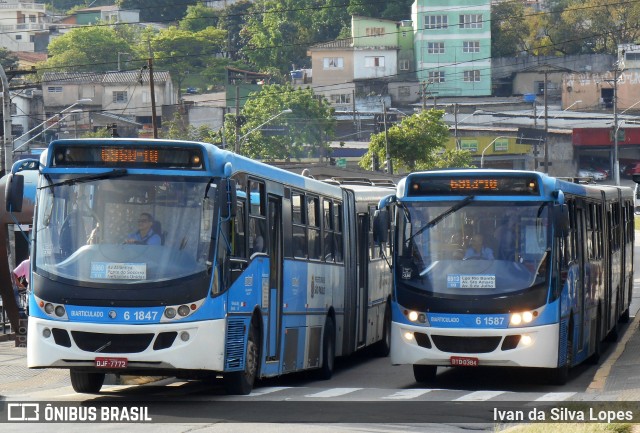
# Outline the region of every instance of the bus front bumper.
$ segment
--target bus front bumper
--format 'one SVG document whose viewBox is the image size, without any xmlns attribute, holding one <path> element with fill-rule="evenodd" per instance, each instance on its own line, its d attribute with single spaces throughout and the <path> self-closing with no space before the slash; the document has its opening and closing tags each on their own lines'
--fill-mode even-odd
<svg viewBox="0 0 640 433">
<path fill-rule="evenodd" d="M 501 329 L 439 328 L 408 325 L 393 322 L 391 329 L 391 361 L 393 365 L 408 364 L 435 365 L 442 366 L 471 365 L 486 366 L 501 366 L 555 368 L 558 363 L 559 329 L 557 324 L 546 325 L 534 327 Z"/>
<path fill-rule="evenodd" d="M 125 358 L 128 366 L 120 373 L 127 374 L 127 369 L 136 370 L 198 370 L 223 371 L 224 367 L 226 321 L 222 319 L 209 321 L 145 325 L 112 325 L 72 322 L 56 322 L 31 316 L 28 323 L 27 340 L 27 363 L 29 368 L 65 368 L 80 367 L 88 369 L 96 366 L 96 358 Z M 99 350 L 89 350 L 92 338 L 106 341 Z M 144 340 L 139 347 L 129 351 L 125 350 L 130 341 Z M 126 347 L 117 347 L 118 341 Z"/>
</svg>

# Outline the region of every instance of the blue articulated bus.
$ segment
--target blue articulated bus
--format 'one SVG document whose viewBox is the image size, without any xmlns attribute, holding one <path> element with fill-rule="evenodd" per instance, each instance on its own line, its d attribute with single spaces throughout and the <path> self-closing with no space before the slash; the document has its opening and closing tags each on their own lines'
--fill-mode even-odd
<svg viewBox="0 0 640 433">
<path fill-rule="evenodd" d="M 634 198 L 631 188 L 580 184 L 570 179 L 554 178 L 538 172 L 501 170 L 471 169 L 411 173 L 398 183 L 397 193 L 381 200 L 375 233 L 380 240 L 385 240 L 387 220 L 394 220 L 394 230 L 391 358 L 392 364 L 411 364 L 417 381 L 426 382 L 435 379 L 437 366 L 481 367 L 486 366 L 543 367 L 555 383 L 566 383 L 570 367 L 589 359 L 595 362 L 600 356 L 603 339 L 617 339 L 619 322 L 628 321 L 633 280 Z"/>
<path fill-rule="evenodd" d="M 33 231 L 31 238 L 32 266 L 27 358 L 29 368 L 69 368 L 72 387 L 78 392 L 100 392 L 106 373 L 156 375 L 203 379 L 220 376 L 228 394 L 249 394 L 256 378 L 274 376 L 314 368 L 322 379 L 331 377 L 335 358 L 375 344 L 383 356 L 389 352 L 391 276 L 384 256 L 390 252 L 387 244 L 373 244 L 373 218 L 378 201 L 392 190 L 385 187 L 331 184 L 269 166 L 204 143 L 133 139 L 54 140 L 40 158 Z M 20 212 L 23 178 L 19 168 L 35 164 L 17 163 L 7 181 L 6 209 Z"/>
</svg>

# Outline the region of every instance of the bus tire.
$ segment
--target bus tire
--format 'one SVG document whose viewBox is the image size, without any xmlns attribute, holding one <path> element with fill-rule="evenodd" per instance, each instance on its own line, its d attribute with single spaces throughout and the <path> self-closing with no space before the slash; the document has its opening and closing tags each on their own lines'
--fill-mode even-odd
<svg viewBox="0 0 640 433">
<path fill-rule="evenodd" d="M 593 365 L 598 364 L 601 358 L 603 352 L 602 337 L 602 324 L 601 315 L 598 311 L 597 320 L 597 324 L 595 342 L 594 351 L 592 355 L 588 359 L 589 364 Z"/>
<path fill-rule="evenodd" d="M 416 382 L 425 383 L 429 383 L 434 381 L 436 377 L 437 370 L 437 366 L 433 365 L 425 365 L 413 364 L 413 371 Z"/>
<path fill-rule="evenodd" d="M 70 381 L 75 392 L 80 393 L 87 393 L 92 394 L 100 391 L 105 379 L 105 373 L 92 373 L 70 369 Z"/>
<path fill-rule="evenodd" d="M 386 357 L 389 355 L 391 347 L 390 348 L 391 340 L 391 318 L 390 305 L 388 302 L 385 308 L 383 327 L 382 339 L 377 343 L 376 350 L 376 354 L 380 357 Z"/>
<path fill-rule="evenodd" d="M 321 380 L 329 380 L 333 374 L 335 362 L 335 327 L 333 321 L 330 317 L 327 316 L 323 338 L 322 357 L 322 364 L 318 372 L 318 378 Z"/>
<path fill-rule="evenodd" d="M 564 365 L 551 369 L 550 374 L 550 382 L 554 385 L 562 386 L 566 384 L 569 378 L 569 372 L 571 367 L 573 356 L 573 324 L 571 320 L 568 329 L 567 339 L 566 346 L 566 357 Z"/>
<path fill-rule="evenodd" d="M 229 373 L 224 376 L 224 386 L 225 390 L 228 395 L 248 395 L 252 391 L 258 370 L 259 360 L 259 348 L 256 328 L 251 323 L 249 331 L 246 348 L 245 349 L 245 366 L 243 370 Z"/>
</svg>

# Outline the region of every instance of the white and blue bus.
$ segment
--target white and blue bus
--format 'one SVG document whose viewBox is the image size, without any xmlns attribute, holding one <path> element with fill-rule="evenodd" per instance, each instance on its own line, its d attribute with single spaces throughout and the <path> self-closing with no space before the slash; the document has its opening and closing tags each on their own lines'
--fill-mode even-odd
<svg viewBox="0 0 640 433">
<path fill-rule="evenodd" d="M 227 393 L 248 394 L 255 379 L 315 368 L 323 379 L 331 377 L 335 358 L 375 344 L 382 356 L 389 352 L 391 276 L 383 254 L 389 253 L 387 244 L 373 244 L 373 215 L 380 199 L 393 191 L 387 187 L 331 184 L 269 166 L 204 143 L 132 139 L 55 140 L 41 156 L 31 244 L 32 265 L 27 354 L 29 368 L 69 368 L 72 386 L 78 392 L 100 392 L 106 373 L 156 375 L 206 379 L 222 376 Z M 20 167 L 34 167 L 33 163 L 18 162 L 7 180 L 6 209 L 20 212 L 23 178 Z"/>
<path fill-rule="evenodd" d="M 633 281 L 634 197 L 630 187 L 591 186 L 527 171 L 469 169 L 411 173 L 399 182 L 396 193 L 382 200 L 375 232 L 378 239 L 385 240 L 386 229 L 378 231 L 377 224 L 393 219 L 395 228 L 393 257 L 394 289 L 392 300 L 391 364 L 412 364 L 416 381 L 427 382 L 435 379 L 438 366 L 482 367 L 488 366 L 536 367 L 546 369 L 554 383 L 566 383 L 570 368 L 588 359 L 596 361 L 600 355 L 603 339 L 618 337 L 618 323 L 628 320 Z"/>
</svg>

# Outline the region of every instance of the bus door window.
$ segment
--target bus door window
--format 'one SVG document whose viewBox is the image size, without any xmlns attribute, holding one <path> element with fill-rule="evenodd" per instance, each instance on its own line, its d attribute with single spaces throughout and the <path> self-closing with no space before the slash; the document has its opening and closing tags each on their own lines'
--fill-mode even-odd
<svg viewBox="0 0 640 433">
<path fill-rule="evenodd" d="M 334 225 L 334 209 L 333 202 L 323 198 L 323 213 L 324 221 L 323 219 L 324 235 L 324 257 L 326 262 L 334 262 L 335 258 Z"/>
<path fill-rule="evenodd" d="M 308 236 L 308 255 L 310 259 L 320 260 L 321 252 L 320 223 L 319 210 L 320 212 L 319 203 L 319 197 L 307 197 L 307 202 Z"/>
<path fill-rule="evenodd" d="M 334 235 L 335 247 L 335 259 L 336 263 L 343 263 L 343 240 L 342 217 L 342 203 L 335 203 L 334 206 L 334 227 L 333 225 L 335 231 Z"/>
<path fill-rule="evenodd" d="M 259 182 L 255 180 L 249 180 L 249 248 L 250 254 L 266 252 L 266 217 L 265 194 L 265 186 L 263 182 Z"/>
<path fill-rule="evenodd" d="M 307 257 L 306 219 L 305 196 L 298 192 L 292 191 L 291 197 L 292 209 L 292 219 L 293 249 L 295 258 L 304 259 Z"/>
</svg>

